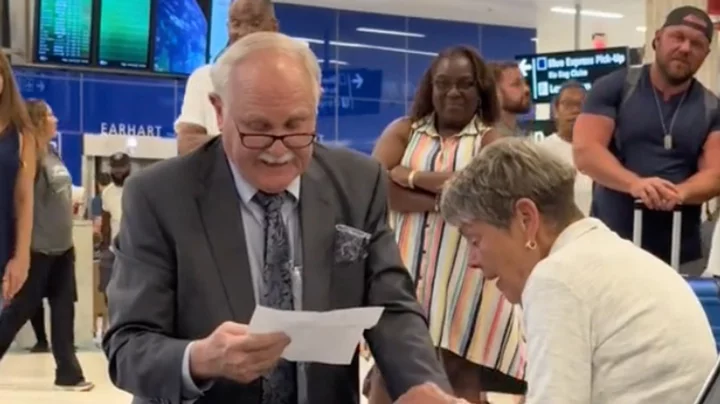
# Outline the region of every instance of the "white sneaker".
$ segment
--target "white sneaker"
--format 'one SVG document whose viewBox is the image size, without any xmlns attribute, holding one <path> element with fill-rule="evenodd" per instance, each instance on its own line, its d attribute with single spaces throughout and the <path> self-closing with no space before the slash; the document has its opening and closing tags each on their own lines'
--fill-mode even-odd
<svg viewBox="0 0 720 404">
<path fill-rule="evenodd" d="M 87 392 L 92 390 L 96 386 L 92 382 L 86 381 L 82 381 L 78 383 L 73 385 L 61 385 L 55 384 L 55 389 L 64 391 L 73 392 Z"/>
</svg>

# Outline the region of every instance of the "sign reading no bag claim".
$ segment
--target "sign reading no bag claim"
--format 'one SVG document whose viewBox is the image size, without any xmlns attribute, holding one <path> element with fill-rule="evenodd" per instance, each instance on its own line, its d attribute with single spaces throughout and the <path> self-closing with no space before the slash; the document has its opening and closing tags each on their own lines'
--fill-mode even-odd
<svg viewBox="0 0 720 404">
<path fill-rule="evenodd" d="M 611 48 L 527 55 L 521 55 L 516 57 L 519 66 L 530 87 L 533 103 L 549 103 L 559 91 L 563 83 L 570 80 L 574 80 L 581 83 L 588 91 L 597 79 L 619 69 L 627 68 L 629 59 L 627 47 Z"/>
</svg>

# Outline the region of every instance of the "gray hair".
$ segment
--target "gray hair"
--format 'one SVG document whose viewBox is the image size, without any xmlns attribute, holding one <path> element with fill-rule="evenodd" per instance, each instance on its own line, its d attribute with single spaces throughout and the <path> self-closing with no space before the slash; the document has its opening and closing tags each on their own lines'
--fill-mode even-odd
<svg viewBox="0 0 720 404">
<path fill-rule="evenodd" d="M 280 33 L 274 32 L 256 32 L 243 37 L 224 50 L 222 55 L 211 68 L 211 78 L 215 93 L 224 98 L 232 69 L 256 51 L 260 50 L 273 49 L 289 53 L 298 57 L 314 82 L 314 90 L 318 105 L 322 91 L 321 83 L 322 73 L 317 58 L 307 44 Z"/>
<path fill-rule="evenodd" d="M 576 170 L 536 143 L 521 138 L 505 138 L 496 141 L 482 150 L 465 168 L 447 182 L 441 198 L 440 207 L 441 213 L 446 220 L 457 227 L 477 221 L 483 222 L 499 228 L 508 229 L 515 212 L 515 203 L 522 198 L 527 198 L 534 202 L 542 216 L 558 224 L 568 223 L 578 211 L 574 201 L 574 186 Z"/>
</svg>

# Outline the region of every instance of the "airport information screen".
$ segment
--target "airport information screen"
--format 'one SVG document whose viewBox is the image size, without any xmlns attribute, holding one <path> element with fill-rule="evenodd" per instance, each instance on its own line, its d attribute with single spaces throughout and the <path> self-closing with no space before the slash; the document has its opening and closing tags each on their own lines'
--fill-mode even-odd
<svg viewBox="0 0 720 404">
<path fill-rule="evenodd" d="M 105 67 L 116 67 L 123 68 L 146 69 L 148 65 L 150 42 L 150 32 L 151 0 L 100 0 L 100 7 L 98 50 L 98 65 Z"/>
<path fill-rule="evenodd" d="M 71 64 L 78 65 L 88 65 L 91 61 L 91 49 L 93 0 L 43 0 L 38 3 L 36 41 L 36 60 L 41 63 Z"/>
</svg>

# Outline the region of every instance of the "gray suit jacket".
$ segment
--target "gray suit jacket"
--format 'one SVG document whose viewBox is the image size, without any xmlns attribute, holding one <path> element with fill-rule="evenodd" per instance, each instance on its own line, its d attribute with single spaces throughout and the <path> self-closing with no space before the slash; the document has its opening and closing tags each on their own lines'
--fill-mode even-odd
<svg viewBox="0 0 720 404">
<path fill-rule="evenodd" d="M 181 367 L 184 350 L 190 341 L 206 337 L 225 320 L 248 324 L 256 304 L 248 261 L 239 202 L 228 163 L 217 138 L 190 155 L 157 163 L 130 178 L 124 189 L 121 229 L 116 241 L 116 262 L 108 289 L 110 325 L 102 345 L 109 359 L 109 374 L 116 386 L 135 395 L 135 403 L 181 403 L 182 382 Z M 303 310 L 319 311 L 372 305 L 385 306 L 385 312 L 377 326 L 365 334 L 391 395 L 397 397 L 415 385 L 431 380 L 449 391 L 450 386 L 435 353 L 421 308 L 416 301 L 413 282 L 403 265 L 393 235 L 387 224 L 386 173 L 371 159 L 347 150 L 330 149 L 317 145 L 309 168 L 301 179 L 300 215 L 303 246 Z M 358 355 L 350 366 L 307 365 L 309 403 L 313 404 L 354 403 L 358 400 Z M 372 233 L 367 257 L 351 263 L 335 264 L 333 252 L 335 225 L 341 223 Z M 196 404 L 260 404 L 261 389 L 259 381 L 246 385 L 218 379 L 212 387 Z"/>
</svg>

